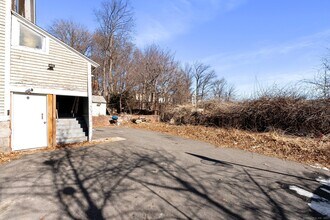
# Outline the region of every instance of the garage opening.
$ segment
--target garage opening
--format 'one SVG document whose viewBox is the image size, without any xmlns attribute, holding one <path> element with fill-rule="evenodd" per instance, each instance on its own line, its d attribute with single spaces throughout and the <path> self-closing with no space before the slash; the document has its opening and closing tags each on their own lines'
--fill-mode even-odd
<svg viewBox="0 0 330 220">
<path fill-rule="evenodd" d="M 56 106 L 57 116 L 56 125 L 57 123 L 56 130 L 56 134 L 57 144 L 72 143 L 77 142 L 88 141 L 88 120 L 89 116 L 88 99 L 87 97 L 63 96 L 58 95 L 56 98 Z"/>
<path fill-rule="evenodd" d="M 88 116 L 88 98 L 86 97 L 63 96 L 57 96 L 56 99 L 56 106 L 58 117 L 59 118 L 72 118 Z"/>
</svg>

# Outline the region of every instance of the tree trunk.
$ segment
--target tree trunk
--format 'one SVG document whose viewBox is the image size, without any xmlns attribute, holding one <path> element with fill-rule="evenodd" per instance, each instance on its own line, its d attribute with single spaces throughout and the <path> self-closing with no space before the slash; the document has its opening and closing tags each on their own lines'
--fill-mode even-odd
<svg viewBox="0 0 330 220">
<path fill-rule="evenodd" d="M 117 113 L 121 113 L 122 111 L 122 93 L 120 94 L 119 103 L 119 112 Z"/>
<path fill-rule="evenodd" d="M 107 92 L 106 79 L 106 62 L 104 59 L 103 66 L 103 95 L 106 99 L 108 94 Z"/>
<path fill-rule="evenodd" d="M 112 49 L 113 45 L 113 36 L 111 36 L 110 39 L 110 44 L 109 42 L 110 48 L 109 46 L 110 51 L 109 56 L 109 83 L 113 85 L 110 86 L 110 92 L 109 92 L 110 94 L 114 92 L 113 89 L 114 84 L 113 86 L 114 79 L 112 71 L 113 67 L 112 51 L 114 50 Z"/>
</svg>

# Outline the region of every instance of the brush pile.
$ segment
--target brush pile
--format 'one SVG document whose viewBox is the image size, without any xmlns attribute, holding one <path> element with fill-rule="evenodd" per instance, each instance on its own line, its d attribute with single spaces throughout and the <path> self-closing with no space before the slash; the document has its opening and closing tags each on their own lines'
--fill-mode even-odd
<svg viewBox="0 0 330 220">
<path fill-rule="evenodd" d="M 264 97 L 254 100 L 250 100 L 239 102 L 207 102 L 202 104 L 199 109 L 192 106 L 181 106 L 166 110 L 162 115 L 162 121 L 178 125 L 199 125 L 229 128 L 234 128 L 262 132 L 272 131 L 274 130 L 299 136 L 305 136 L 320 137 L 330 134 L 330 100 L 314 100 L 298 99 L 285 97 L 271 98 Z"/>
</svg>

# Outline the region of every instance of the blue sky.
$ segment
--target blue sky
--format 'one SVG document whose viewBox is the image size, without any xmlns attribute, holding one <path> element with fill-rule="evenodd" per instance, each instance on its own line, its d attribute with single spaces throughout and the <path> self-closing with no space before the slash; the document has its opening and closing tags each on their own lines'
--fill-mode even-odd
<svg viewBox="0 0 330 220">
<path fill-rule="evenodd" d="M 330 49 L 330 1 L 326 0 L 130 0 L 135 11 L 136 25 L 134 37 L 135 44 L 141 48 L 149 44 L 155 43 L 166 49 L 175 52 L 177 59 L 183 62 L 201 61 L 212 66 L 220 77 L 224 77 L 231 83 L 235 85 L 240 96 L 249 96 L 254 90 L 257 84 L 262 87 L 266 87 L 275 83 L 281 85 L 292 84 L 303 79 L 312 78 L 320 66 L 321 58 L 328 54 L 326 47 Z M 56 18 L 71 19 L 83 24 L 92 30 L 97 26 L 94 11 L 100 6 L 101 0 L 37 0 L 37 24 L 46 29 Z"/>
</svg>

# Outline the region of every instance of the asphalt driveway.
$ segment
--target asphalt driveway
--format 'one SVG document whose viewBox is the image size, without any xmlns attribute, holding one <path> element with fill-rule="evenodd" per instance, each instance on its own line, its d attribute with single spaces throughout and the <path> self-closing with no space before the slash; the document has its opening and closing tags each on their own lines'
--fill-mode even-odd
<svg viewBox="0 0 330 220">
<path fill-rule="evenodd" d="M 30 155 L 0 166 L 0 219 L 313 219 L 321 216 L 311 210 L 308 204 L 310 200 L 296 190 L 292 190 L 292 186 L 315 194 L 322 186 L 317 178 L 328 179 L 330 173 L 304 165 L 233 149 L 219 149 L 205 143 L 147 131 L 116 127 L 95 129 L 95 138 L 120 137 L 127 139 L 122 141 L 101 144 L 91 147 L 75 149 L 66 149 L 53 152 Z"/>
</svg>

